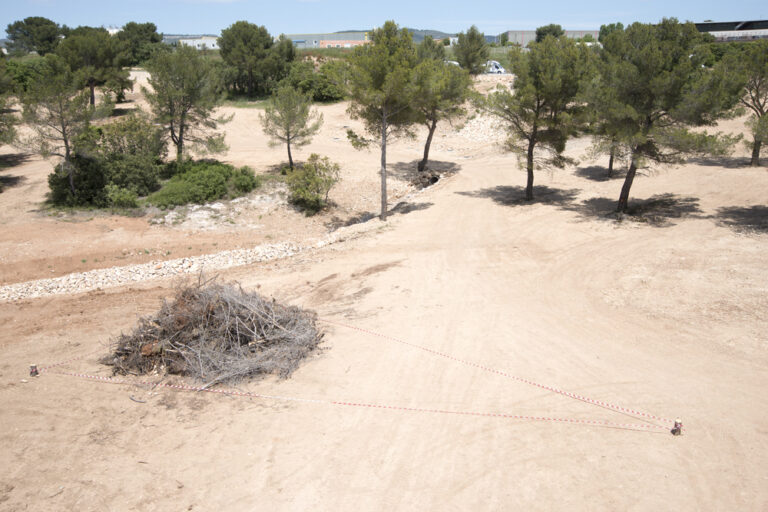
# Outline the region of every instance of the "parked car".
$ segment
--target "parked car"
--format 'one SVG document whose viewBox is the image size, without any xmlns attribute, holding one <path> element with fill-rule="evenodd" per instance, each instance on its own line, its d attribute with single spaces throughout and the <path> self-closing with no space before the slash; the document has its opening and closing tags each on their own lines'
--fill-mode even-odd
<svg viewBox="0 0 768 512">
<path fill-rule="evenodd" d="M 486 64 L 486 73 L 495 74 L 503 74 L 507 72 L 501 65 L 498 61 L 493 60 L 489 60 Z"/>
<path fill-rule="evenodd" d="M 460 64 L 456 61 L 445 60 L 446 64 L 457 66 L 461 67 L 460 66 Z"/>
</svg>

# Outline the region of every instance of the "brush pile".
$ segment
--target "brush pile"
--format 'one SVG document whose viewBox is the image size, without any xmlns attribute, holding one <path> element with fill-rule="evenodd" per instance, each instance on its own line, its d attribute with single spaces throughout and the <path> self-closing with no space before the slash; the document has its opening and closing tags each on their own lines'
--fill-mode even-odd
<svg viewBox="0 0 768 512">
<path fill-rule="evenodd" d="M 296 369 L 301 361 L 317 348 L 323 336 L 316 326 L 316 313 L 293 306 L 285 306 L 254 293 L 245 292 L 238 284 L 222 284 L 201 278 L 194 284 L 179 285 L 173 301 L 164 301 L 159 312 L 153 316 L 142 318 L 132 333 L 120 335 L 115 341 L 112 353 L 102 359 L 102 363 L 113 366 L 113 373 L 141 375 L 153 373 L 167 373 L 189 376 L 205 383 L 206 387 L 221 383 L 232 383 L 255 375 L 274 374 L 286 378 Z"/>
</svg>

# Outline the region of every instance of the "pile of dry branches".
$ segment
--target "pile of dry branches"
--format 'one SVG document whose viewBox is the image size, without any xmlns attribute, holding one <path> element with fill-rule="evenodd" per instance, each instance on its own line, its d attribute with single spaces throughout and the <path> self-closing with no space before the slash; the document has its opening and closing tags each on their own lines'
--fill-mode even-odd
<svg viewBox="0 0 768 512">
<path fill-rule="evenodd" d="M 256 293 L 247 293 L 237 284 L 221 284 L 211 280 L 206 281 L 201 277 L 194 283 L 180 285 L 173 300 L 164 302 L 159 312 L 153 316 L 142 318 L 136 328 L 129 334 L 123 334 L 115 340 L 113 352 L 101 362 L 113 366 L 116 374 L 143 374 L 162 372 L 191 376 L 206 383 L 206 387 L 223 382 L 235 382 L 254 375 L 275 373 L 283 377 L 289 376 L 298 366 L 299 362 L 317 347 L 323 336 L 316 327 L 316 313 L 293 306 L 283 306 Z"/>
</svg>

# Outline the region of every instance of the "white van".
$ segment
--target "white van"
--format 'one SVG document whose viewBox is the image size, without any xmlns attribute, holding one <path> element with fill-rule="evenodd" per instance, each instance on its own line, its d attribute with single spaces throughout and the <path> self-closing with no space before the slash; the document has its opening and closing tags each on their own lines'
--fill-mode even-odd
<svg viewBox="0 0 768 512">
<path fill-rule="evenodd" d="M 498 61 L 493 60 L 489 60 L 486 64 L 486 73 L 493 74 L 503 74 L 507 71 L 502 67 Z"/>
</svg>

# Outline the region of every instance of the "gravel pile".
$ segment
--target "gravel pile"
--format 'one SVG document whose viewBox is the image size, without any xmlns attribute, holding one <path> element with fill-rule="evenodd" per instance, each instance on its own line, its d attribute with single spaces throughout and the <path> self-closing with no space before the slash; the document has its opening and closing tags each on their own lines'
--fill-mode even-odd
<svg viewBox="0 0 768 512">
<path fill-rule="evenodd" d="M 466 122 L 461 130 L 457 131 L 459 135 L 473 141 L 478 142 L 498 143 L 504 140 L 505 135 L 503 130 L 499 128 L 499 121 L 495 118 L 491 116 L 483 114 L 477 114 Z"/>
<path fill-rule="evenodd" d="M 247 249 L 238 249 L 197 256 L 125 266 L 113 267 L 69 274 L 61 277 L 16 283 L 0 287 L 0 302 L 22 300 L 62 294 L 73 294 L 156 279 L 175 277 L 187 274 L 196 274 L 202 271 L 207 272 L 290 257 L 304 251 L 321 248 L 351 238 L 375 226 L 355 225 L 335 231 L 324 238 L 301 245 L 290 243 L 267 244 Z"/>
<path fill-rule="evenodd" d="M 0 287 L 0 301 L 12 301 L 68 293 L 79 293 L 92 290 L 123 285 L 142 281 L 197 273 L 203 270 L 223 269 L 288 257 L 300 252 L 303 248 L 291 243 L 263 245 L 247 249 L 239 249 L 198 256 L 119 267 L 113 267 L 69 274 L 61 277 L 18 283 Z"/>
<path fill-rule="evenodd" d="M 289 243 L 266 244 L 251 248 L 229 250 L 216 253 L 126 266 L 119 266 L 74 273 L 59 277 L 10 284 L 0 287 L 0 302 L 23 300 L 63 294 L 73 294 L 145 281 L 213 271 L 291 257 L 302 252 L 321 248 L 339 242 L 352 239 L 367 231 L 377 228 L 379 224 L 366 221 L 374 217 L 369 217 L 363 222 L 340 228 L 321 239 L 310 240 L 303 244 Z M 404 202 L 420 194 L 418 191 L 403 197 Z"/>
</svg>

